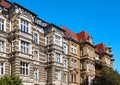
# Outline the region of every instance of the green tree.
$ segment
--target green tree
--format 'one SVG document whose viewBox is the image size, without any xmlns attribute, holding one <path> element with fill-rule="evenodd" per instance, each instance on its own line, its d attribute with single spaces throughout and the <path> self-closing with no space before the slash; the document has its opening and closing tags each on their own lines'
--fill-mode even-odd
<svg viewBox="0 0 120 85">
<path fill-rule="evenodd" d="M 100 70 L 99 75 L 98 73 L 95 79 L 95 85 L 117 85 L 120 81 L 119 77 L 120 79 L 120 74 L 116 71 L 115 71 L 111 68 L 105 66 Z M 119 83 L 119 85 L 120 85 L 120 84 Z"/>
<path fill-rule="evenodd" d="M 19 78 L 21 77 L 15 76 L 8 76 L 6 75 L 0 78 L 0 85 L 23 85 L 22 82 L 23 81 Z"/>
</svg>

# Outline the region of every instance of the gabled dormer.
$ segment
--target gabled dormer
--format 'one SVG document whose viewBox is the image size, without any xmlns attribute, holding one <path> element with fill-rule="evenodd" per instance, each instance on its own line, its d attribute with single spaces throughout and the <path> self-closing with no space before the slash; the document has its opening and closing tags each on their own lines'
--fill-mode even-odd
<svg viewBox="0 0 120 85">
<path fill-rule="evenodd" d="M 105 53 L 106 52 L 106 48 L 105 44 L 101 43 L 99 44 L 97 44 L 96 47 L 96 51 L 99 53 Z"/>
<path fill-rule="evenodd" d="M 81 31 L 83 32 L 78 32 L 80 33 L 76 34 L 79 42 L 86 42 L 88 39 L 88 33 L 84 31 Z"/>
</svg>

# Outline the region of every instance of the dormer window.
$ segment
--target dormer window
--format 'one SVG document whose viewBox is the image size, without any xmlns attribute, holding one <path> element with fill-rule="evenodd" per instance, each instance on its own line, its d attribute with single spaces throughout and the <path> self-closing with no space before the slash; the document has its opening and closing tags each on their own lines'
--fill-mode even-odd
<svg viewBox="0 0 120 85">
<path fill-rule="evenodd" d="M 101 49 L 100 47 L 100 53 L 104 52 L 103 51 L 102 47 Z"/>
</svg>

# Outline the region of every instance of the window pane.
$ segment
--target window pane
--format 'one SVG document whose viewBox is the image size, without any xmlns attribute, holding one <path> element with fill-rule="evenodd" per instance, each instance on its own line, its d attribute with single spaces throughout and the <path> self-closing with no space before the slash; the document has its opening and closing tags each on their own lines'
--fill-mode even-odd
<svg viewBox="0 0 120 85">
<path fill-rule="evenodd" d="M 3 32 L 4 28 L 4 20 L 0 18 L 0 30 L 2 30 Z"/>
<path fill-rule="evenodd" d="M 21 20 L 21 31 L 28 33 L 28 28 L 29 30 L 28 26 L 28 22 L 24 20 Z"/>
</svg>

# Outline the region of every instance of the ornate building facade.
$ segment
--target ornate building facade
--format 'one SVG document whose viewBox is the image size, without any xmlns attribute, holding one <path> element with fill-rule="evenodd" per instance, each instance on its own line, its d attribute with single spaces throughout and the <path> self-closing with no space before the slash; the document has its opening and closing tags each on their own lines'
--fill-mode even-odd
<svg viewBox="0 0 120 85">
<path fill-rule="evenodd" d="M 22 80 L 24 85 L 81 85 L 85 83 L 87 78 L 88 80 L 89 85 L 92 84 L 95 77 L 97 71 L 99 71 L 99 64 L 101 61 L 105 65 L 109 67 L 113 68 L 114 62 L 111 47 L 106 47 L 103 43 L 96 45 L 93 43 L 92 38 L 87 32 L 83 31 L 76 34 L 65 27 L 64 26 L 60 27 L 56 26 L 55 24 L 51 24 L 37 17 L 37 15 L 29 10 L 20 5 L 16 3 L 12 3 L 6 0 L 1 0 L 0 3 L 0 76 L 7 75 L 15 75 L 19 76 Z"/>
</svg>

